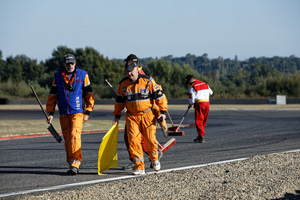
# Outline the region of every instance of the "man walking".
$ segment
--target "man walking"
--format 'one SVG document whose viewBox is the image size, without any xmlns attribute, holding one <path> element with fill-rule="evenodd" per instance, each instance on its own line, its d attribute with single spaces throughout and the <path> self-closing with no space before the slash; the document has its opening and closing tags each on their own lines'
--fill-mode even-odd
<svg viewBox="0 0 300 200">
<path fill-rule="evenodd" d="M 67 54 L 64 58 L 64 67 L 54 74 L 54 80 L 48 98 L 46 109 L 49 114 L 47 122 L 51 124 L 56 105 L 57 103 L 60 115 L 60 123 L 65 142 L 65 149 L 70 169 L 67 172 L 68 175 L 76 175 L 79 171 L 79 167 L 82 161 L 81 142 L 81 134 L 83 123 L 88 121 L 90 112 L 92 112 L 94 105 L 94 97 L 88 74 L 86 71 L 79 69 L 76 65 L 76 60 L 74 54 Z M 84 108 L 86 103 L 86 108 Z"/>
<path fill-rule="evenodd" d="M 195 115 L 195 119 L 196 127 L 198 135 L 196 139 L 194 139 L 195 144 L 196 143 L 204 143 L 205 141 L 204 137 L 205 135 L 205 126 L 208 118 L 209 112 L 209 96 L 213 94 L 213 92 L 209 86 L 209 85 L 204 82 L 195 79 L 193 75 L 189 75 L 187 76 L 186 77 L 186 83 L 190 85 L 191 85 L 191 87 L 189 91 L 189 109 L 194 103 Z"/>
<path fill-rule="evenodd" d="M 135 165 L 133 160 L 131 157 L 129 149 L 128 139 L 126 126 L 125 124 L 124 135 L 124 139 L 129 155 L 131 163 L 127 166 L 122 169 L 126 170 L 130 170 L 135 169 Z M 139 62 L 137 56 L 133 54 L 131 54 L 127 56 L 127 58 L 123 61 L 125 61 L 127 65 L 128 60 L 129 61 L 135 62 L 138 67 L 138 70 L 139 74 L 144 75 L 146 75 L 142 69 L 142 66 L 139 65 Z M 158 118 L 160 114 L 159 107 L 153 102 L 154 103 L 152 109 L 153 112 L 156 118 Z M 148 155 L 148 151 L 146 147 L 146 145 L 143 138 L 143 135 L 140 136 L 142 137 L 141 142 L 142 148 L 144 153 Z M 163 121 L 159 122 L 163 132 L 166 132 L 168 129 L 165 121 Z M 159 160 L 163 154 L 162 152 L 158 151 L 159 156 Z M 150 168 L 153 168 L 151 162 Z M 163 98 L 167 98 L 166 97 L 165 94 Z M 167 101 L 166 99 L 164 100 Z"/>
<path fill-rule="evenodd" d="M 167 102 L 162 91 L 150 76 L 139 74 L 137 62 L 132 60 L 128 60 L 125 65 L 126 77 L 121 80 L 118 88 L 114 111 L 113 113 L 115 117 L 113 121 L 114 124 L 118 123 L 121 117 L 121 112 L 126 106 L 127 110 L 126 115 L 126 127 L 130 154 L 135 164 L 135 168 L 134 175 L 140 175 L 145 174 L 145 170 L 143 152 L 141 142 L 141 136 L 142 134 L 153 168 L 157 171 L 161 169 L 161 165 L 158 159 L 158 144 L 156 138 L 156 118 L 152 111 L 153 104 L 153 100 L 159 108 L 160 112 L 159 118 L 166 119 L 167 106 Z"/>
</svg>

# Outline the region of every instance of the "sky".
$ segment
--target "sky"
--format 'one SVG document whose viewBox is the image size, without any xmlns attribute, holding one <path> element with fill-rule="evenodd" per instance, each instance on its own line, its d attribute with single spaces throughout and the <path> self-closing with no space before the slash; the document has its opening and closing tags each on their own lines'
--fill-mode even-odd
<svg viewBox="0 0 300 200">
<path fill-rule="evenodd" d="M 300 58 L 300 0 L 294 0 L 164 0 L 153 0 L 149 1 L 141 0 L 50 0 L 0 0 L 0 49 L 2 53 L 2 59 L 23 54 L 32 59 L 42 61 L 51 58 L 53 50 L 62 45 L 72 49 L 91 47 L 95 49 L 102 55 L 109 58 L 125 59 L 132 52 L 140 58 L 159 58 L 165 56 L 181 57 L 191 54 L 197 56 L 207 54 L 210 59 L 221 57 L 233 59 L 236 55 L 240 61 L 253 57 L 271 57 L 275 56 L 288 57 L 292 55 Z"/>
</svg>

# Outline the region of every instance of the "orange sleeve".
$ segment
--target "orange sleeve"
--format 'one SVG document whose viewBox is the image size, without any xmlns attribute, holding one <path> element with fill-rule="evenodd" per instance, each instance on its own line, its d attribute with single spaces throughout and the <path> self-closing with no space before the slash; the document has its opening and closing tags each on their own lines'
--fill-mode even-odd
<svg viewBox="0 0 300 200">
<path fill-rule="evenodd" d="M 94 107 L 94 94 L 92 93 L 88 93 L 86 96 L 85 101 L 86 99 L 86 105 L 87 103 L 86 107 L 86 111 L 92 112 Z"/>
<path fill-rule="evenodd" d="M 88 74 L 86 74 L 84 81 L 84 87 L 88 86 L 89 84 L 90 86 L 90 82 Z"/>
<path fill-rule="evenodd" d="M 122 111 L 125 107 L 125 97 L 124 97 L 121 84 L 119 84 L 119 88 L 118 86 L 116 101 L 115 102 L 113 115 L 117 118 L 121 118 L 122 114 L 121 113 Z"/>
<path fill-rule="evenodd" d="M 94 107 L 94 95 L 92 89 L 88 90 L 88 92 L 85 98 L 86 104 L 86 111 L 91 112 L 92 112 L 92 111 Z M 91 89 L 90 82 L 88 74 L 86 74 L 84 82 L 84 87 L 90 87 Z"/>
<path fill-rule="evenodd" d="M 57 87 L 55 79 L 54 78 L 51 89 L 49 93 L 48 98 L 46 105 L 46 110 L 49 114 L 53 114 L 55 112 L 55 108 L 57 103 Z"/>
<path fill-rule="evenodd" d="M 162 111 L 167 112 L 167 108 L 168 104 L 166 96 L 163 93 L 161 85 L 155 84 L 157 83 L 153 80 L 152 79 L 150 86 L 151 88 L 152 86 L 152 91 L 156 93 L 157 93 L 157 98 L 155 100 L 156 105 L 159 107 L 160 111 Z"/>
</svg>

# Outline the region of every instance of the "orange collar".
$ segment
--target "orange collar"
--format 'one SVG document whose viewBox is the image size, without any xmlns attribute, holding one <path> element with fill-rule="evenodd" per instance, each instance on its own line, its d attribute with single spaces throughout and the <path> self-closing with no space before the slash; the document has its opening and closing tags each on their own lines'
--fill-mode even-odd
<svg viewBox="0 0 300 200">
<path fill-rule="evenodd" d="M 66 74 L 64 70 L 62 74 L 66 82 L 69 83 L 70 82 L 72 84 L 74 81 L 75 75 L 76 77 L 76 72 L 74 72 L 72 77 L 70 81 L 67 75 Z"/>
</svg>

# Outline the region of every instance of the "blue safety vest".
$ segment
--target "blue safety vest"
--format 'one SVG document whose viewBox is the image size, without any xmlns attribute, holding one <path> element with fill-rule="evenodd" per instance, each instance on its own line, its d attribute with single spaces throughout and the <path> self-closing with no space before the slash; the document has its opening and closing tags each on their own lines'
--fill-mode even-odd
<svg viewBox="0 0 300 200">
<path fill-rule="evenodd" d="M 62 74 L 64 70 L 59 70 L 61 71 L 56 72 L 54 76 L 56 81 L 58 92 L 58 103 L 59 113 L 62 114 L 68 114 L 83 113 L 83 106 L 82 93 L 83 93 L 82 89 L 84 85 L 85 75 L 86 77 L 87 72 L 76 67 L 75 76 L 72 86 L 74 89 L 74 91 L 69 91 L 66 83 L 65 82 Z"/>
</svg>

